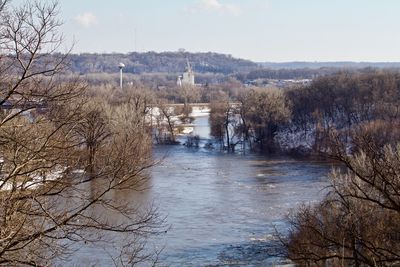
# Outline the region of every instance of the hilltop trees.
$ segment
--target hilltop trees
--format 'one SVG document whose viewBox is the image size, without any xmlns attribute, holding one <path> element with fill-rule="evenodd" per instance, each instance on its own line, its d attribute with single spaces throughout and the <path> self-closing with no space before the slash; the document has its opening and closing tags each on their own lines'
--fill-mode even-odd
<svg viewBox="0 0 400 267">
<path fill-rule="evenodd" d="M 58 75 L 64 72 L 67 65 L 67 56 L 54 53 L 60 47 L 62 38 L 58 33 L 57 4 L 43 4 L 39 2 L 26 2 L 23 6 L 14 8 L 3 1 L 0 12 L 0 82 L 1 86 L 0 97 L 1 112 L 0 123 L 0 265 L 53 265 L 55 260 L 61 260 L 76 249 L 78 245 L 89 244 L 103 241 L 108 243 L 108 249 L 111 257 L 122 264 L 132 264 L 149 259 L 149 254 L 143 252 L 147 235 L 157 232 L 159 226 L 155 210 L 151 208 L 145 209 L 134 205 L 117 193 L 127 188 L 141 190 L 145 188 L 147 177 L 143 171 L 152 165 L 150 149 L 151 145 L 149 131 L 144 125 L 144 117 L 140 107 L 136 109 L 134 101 L 121 102 L 103 101 L 101 105 L 91 104 L 91 99 L 86 96 L 85 85 L 77 80 L 61 81 Z M 101 210 L 108 212 L 95 212 Z"/>
<path fill-rule="evenodd" d="M 236 59 L 228 55 L 213 53 L 165 52 L 159 53 L 154 52 L 138 53 L 134 52 L 127 54 L 89 54 L 71 55 L 71 70 L 76 73 L 113 73 L 115 68 L 123 57 L 123 63 L 127 64 L 126 72 L 131 73 L 179 73 L 185 68 L 188 58 L 195 67 L 197 72 L 201 73 L 228 74 L 240 71 L 248 71 L 257 68 L 257 64 L 248 60 Z"/>
</svg>

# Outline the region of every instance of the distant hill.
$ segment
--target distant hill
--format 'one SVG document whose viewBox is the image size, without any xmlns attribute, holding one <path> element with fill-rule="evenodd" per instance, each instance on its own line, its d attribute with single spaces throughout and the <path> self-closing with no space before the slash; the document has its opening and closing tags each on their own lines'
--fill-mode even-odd
<svg viewBox="0 0 400 267">
<path fill-rule="evenodd" d="M 168 73 L 173 75 L 173 79 L 176 79 L 176 74 L 184 72 L 186 68 L 187 58 L 197 74 L 197 79 L 205 75 L 210 79 L 217 79 L 209 75 L 229 76 L 233 75 L 238 79 L 244 82 L 261 78 L 264 79 L 312 79 L 319 76 L 330 75 L 344 69 L 357 70 L 368 68 L 373 68 L 400 69 L 400 62 L 286 62 L 282 63 L 270 62 L 258 63 L 243 59 L 235 58 L 229 55 L 210 52 L 204 53 L 176 52 L 150 52 L 140 53 L 135 52 L 126 54 L 120 53 L 90 53 L 74 54 L 70 55 L 70 72 L 81 74 L 104 73 L 114 74 L 118 73 L 118 66 L 121 61 L 125 66 L 124 73 L 141 74 L 163 74 Z M 198 82 L 204 82 L 202 79 Z"/>
<path fill-rule="evenodd" d="M 108 54 L 71 54 L 70 59 L 71 72 L 83 74 L 94 73 L 114 73 L 118 72 L 118 64 L 122 61 L 126 66 L 124 70 L 127 73 L 133 73 L 137 74 L 146 73 L 180 73 L 185 70 L 188 58 L 195 72 L 200 73 L 207 73 L 230 74 L 240 72 L 247 72 L 259 68 L 259 64 L 246 60 L 234 58 L 229 55 L 214 53 L 163 52 L 159 53 L 154 52 L 138 53 L 137 52 L 125 54 L 114 53 Z"/>
<path fill-rule="evenodd" d="M 370 68 L 388 68 L 395 69 L 400 68 L 400 62 L 361 62 L 341 61 L 336 62 L 284 62 L 280 63 L 272 62 L 265 62 L 259 63 L 260 67 L 271 69 L 303 69 L 307 68 L 312 69 L 328 68 L 347 69 L 351 68 L 355 69 Z"/>
</svg>

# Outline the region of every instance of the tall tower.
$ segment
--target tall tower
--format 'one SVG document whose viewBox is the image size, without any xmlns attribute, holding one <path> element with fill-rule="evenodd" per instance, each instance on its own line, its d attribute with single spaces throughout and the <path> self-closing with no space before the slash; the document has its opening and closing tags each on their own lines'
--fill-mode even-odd
<svg viewBox="0 0 400 267">
<path fill-rule="evenodd" d="M 177 80 L 177 84 L 180 88 L 182 85 L 182 76 L 178 76 Z"/>
<path fill-rule="evenodd" d="M 125 64 L 121 63 L 119 64 L 120 74 L 120 89 L 122 89 L 123 85 L 123 69 L 125 66 Z"/>
</svg>

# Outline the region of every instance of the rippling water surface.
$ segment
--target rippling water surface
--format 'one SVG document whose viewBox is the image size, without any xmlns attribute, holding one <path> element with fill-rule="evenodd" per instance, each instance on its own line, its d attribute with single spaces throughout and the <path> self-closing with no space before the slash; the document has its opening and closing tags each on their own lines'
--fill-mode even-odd
<svg viewBox="0 0 400 267">
<path fill-rule="evenodd" d="M 214 150 L 186 148 L 182 146 L 156 147 L 156 157 L 168 156 L 152 172 L 152 186 L 150 192 L 161 213 L 167 215 L 167 222 L 172 228 L 156 243 L 165 246 L 160 259 L 160 266 L 266 266 L 283 261 L 271 256 L 276 253 L 273 237 L 276 228 L 281 231 L 285 231 L 284 218 L 288 211 L 303 202 L 317 201 L 324 195 L 323 188 L 327 185 L 326 176 L 329 166 L 313 162 L 301 161 L 285 157 L 269 157 L 254 155 L 229 154 Z M 208 136 L 207 118 L 201 118 L 196 121 L 197 126 L 196 130 L 203 138 Z"/>
</svg>

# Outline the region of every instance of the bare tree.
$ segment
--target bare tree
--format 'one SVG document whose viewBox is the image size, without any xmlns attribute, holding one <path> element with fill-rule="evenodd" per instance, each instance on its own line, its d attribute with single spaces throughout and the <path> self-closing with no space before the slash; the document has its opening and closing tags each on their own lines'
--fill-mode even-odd
<svg viewBox="0 0 400 267">
<path fill-rule="evenodd" d="M 253 139 L 253 143 L 255 143 L 262 149 L 272 149 L 274 146 L 274 138 L 278 131 L 279 127 L 283 125 L 290 120 L 291 112 L 289 102 L 286 98 L 284 92 L 274 89 L 254 89 L 242 94 L 240 98 L 241 104 L 241 110 L 240 112 L 242 124 L 242 130 L 247 139 Z"/>
<path fill-rule="evenodd" d="M 1 6 L 0 21 L 0 53 L 1 60 L 0 73 L 0 105 L 2 110 L 0 128 L 0 265 L 54 265 L 56 260 L 61 260 L 80 245 L 107 242 L 110 254 L 117 263 L 130 265 L 149 259 L 150 254 L 145 253 L 144 243 L 148 234 L 157 233 L 160 221 L 154 208 L 143 208 L 118 197 L 125 190 L 145 190 L 147 178 L 145 170 L 153 165 L 150 150 L 150 137 L 143 125 L 144 115 L 138 112 L 127 112 L 127 104 L 106 109 L 93 107 L 84 95 L 85 86 L 75 79 L 63 83 L 57 78 L 67 65 L 67 55 L 54 53 L 60 48 L 62 38 L 58 33 L 57 4 L 44 4 L 36 2 L 27 2 L 21 7 Z"/>
<path fill-rule="evenodd" d="M 158 109 L 160 113 L 160 119 L 162 124 L 166 124 L 167 131 L 162 131 L 164 132 L 168 132 L 169 134 L 169 142 L 174 143 L 176 143 L 175 130 L 176 132 L 176 116 L 180 114 L 176 114 L 175 110 L 179 108 L 178 107 L 174 107 L 170 105 L 169 105 L 163 100 L 159 100 L 157 106 Z"/>
<path fill-rule="evenodd" d="M 232 140 L 234 136 L 235 132 L 233 128 L 232 124 L 235 124 L 236 116 L 236 111 L 230 102 L 228 97 L 223 91 L 219 94 L 215 94 L 210 104 L 211 111 L 210 116 L 211 135 L 213 136 L 222 143 L 223 147 L 229 151 L 233 150 L 233 146 Z"/>
</svg>

